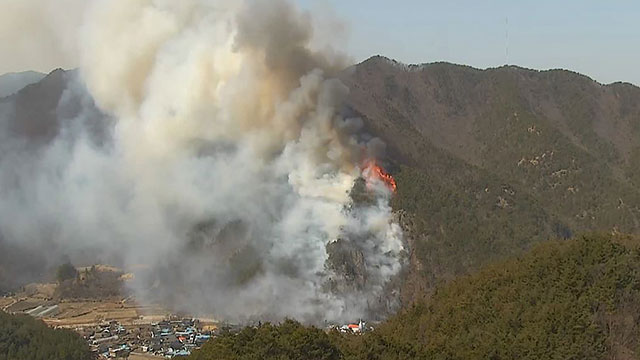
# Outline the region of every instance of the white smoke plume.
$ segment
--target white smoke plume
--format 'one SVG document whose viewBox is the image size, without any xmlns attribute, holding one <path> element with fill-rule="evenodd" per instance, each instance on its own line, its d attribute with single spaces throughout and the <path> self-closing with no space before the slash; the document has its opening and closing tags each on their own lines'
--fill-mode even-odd
<svg viewBox="0 0 640 360">
<path fill-rule="evenodd" d="M 76 36 L 87 2 L 86 0 L 57 0 L 53 1 L 33 0 L 1 0 L 0 5 L 0 58 L 0 74 L 15 71 L 32 70 L 46 72 L 58 67 L 77 67 L 77 40 Z"/>
<path fill-rule="evenodd" d="M 9 140 L 0 159 L 0 232 L 8 241 L 42 244 L 71 254 L 98 253 L 105 258 L 120 258 L 126 268 L 142 263 L 154 270 L 136 281 L 133 289 L 142 300 L 162 300 L 177 309 L 211 314 L 234 322 L 255 318 L 280 319 L 288 316 L 309 322 L 361 317 L 383 297 L 388 281 L 400 271 L 403 248 L 400 227 L 393 222 L 389 200 L 390 190 L 380 181 L 369 182 L 368 201 L 358 203 L 350 194 L 357 189 L 364 159 L 380 154 L 381 142 L 361 134 L 361 121 L 340 116 L 348 90 L 335 76 L 344 66 L 344 58 L 310 49 L 314 35 L 309 16 L 283 0 L 234 2 L 197 0 L 92 0 L 85 16 L 80 38 L 80 84 L 66 90 L 65 96 L 88 91 L 88 100 L 107 115 L 108 135 L 97 141 L 86 110 L 60 122 L 61 130 L 53 140 L 36 151 L 25 151 L 19 141 Z M 57 109 L 64 108 L 65 95 Z"/>
</svg>

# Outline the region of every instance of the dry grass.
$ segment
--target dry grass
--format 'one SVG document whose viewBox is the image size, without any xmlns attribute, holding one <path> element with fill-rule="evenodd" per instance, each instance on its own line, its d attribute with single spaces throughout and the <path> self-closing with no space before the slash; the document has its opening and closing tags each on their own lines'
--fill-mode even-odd
<svg viewBox="0 0 640 360">
<path fill-rule="evenodd" d="M 59 326 L 64 327 L 97 324 L 104 321 L 116 320 L 123 324 L 133 324 L 139 317 L 136 305 L 128 305 L 123 304 L 119 301 L 104 301 L 100 302 L 68 302 L 60 303 L 60 313 L 54 317 L 44 321 L 53 326 Z"/>
<path fill-rule="evenodd" d="M 27 299 L 22 299 L 18 301 L 14 304 L 10 306 L 6 309 L 6 311 L 11 313 L 16 312 L 20 312 L 34 308 L 41 305 L 43 305 L 46 303 L 43 300 L 34 298 L 25 298 Z"/>
<path fill-rule="evenodd" d="M 51 318 L 42 319 L 51 326 L 66 327 L 92 326 L 107 321 L 115 320 L 124 325 L 140 325 L 160 321 L 166 318 L 170 314 L 167 310 L 160 307 L 150 306 L 139 306 L 134 303 L 128 303 L 118 300 L 102 300 L 104 301 L 86 302 L 63 302 L 59 304 L 60 308 L 60 313 Z"/>
<path fill-rule="evenodd" d="M 129 360 L 142 360 L 159 359 L 163 359 L 163 357 L 146 354 L 135 353 L 131 353 L 129 356 Z"/>
<path fill-rule="evenodd" d="M 7 306 L 13 303 L 14 302 L 14 298 L 10 297 L 1 297 L 0 300 L 0 309 L 2 309 Z"/>
</svg>

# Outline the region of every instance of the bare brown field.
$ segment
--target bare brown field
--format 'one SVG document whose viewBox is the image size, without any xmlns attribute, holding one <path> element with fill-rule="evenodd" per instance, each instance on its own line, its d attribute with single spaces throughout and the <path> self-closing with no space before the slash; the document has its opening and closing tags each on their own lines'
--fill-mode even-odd
<svg viewBox="0 0 640 360">
<path fill-rule="evenodd" d="M 12 313 L 26 312 L 39 306 L 47 306 L 58 305 L 56 313 L 41 319 L 51 327 L 77 328 L 95 326 L 105 322 L 116 321 L 124 326 L 132 326 L 147 325 L 164 320 L 173 315 L 170 311 L 159 305 L 139 305 L 133 297 L 124 298 L 106 298 L 99 300 L 65 300 L 58 302 L 52 301 L 49 296 L 55 288 L 55 284 L 30 284 L 24 288 L 22 292 L 12 297 L 0 297 L 0 309 Z"/>
<path fill-rule="evenodd" d="M 14 298 L 10 297 L 1 297 L 0 300 L 0 309 L 4 309 L 6 307 L 10 305 L 15 302 Z"/>
<path fill-rule="evenodd" d="M 163 357 L 146 354 L 138 353 L 131 353 L 128 359 L 131 360 L 142 360 L 159 359 L 163 359 Z"/>
<path fill-rule="evenodd" d="M 169 317 L 171 313 L 163 307 L 155 305 L 140 306 L 131 299 L 122 300 L 122 299 L 113 298 L 96 301 L 64 301 L 57 303 L 59 309 L 55 315 L 41 319 L 50 326 L 71 328 L 96 325 L 108 321 L 117 321 L 124 325 L 143 325 L 161 321 Z M 17 313 L 24 312 L 42 305 L 52 305 L 57 304 L 43 297 L 43 291 L 34 291 L 32 296 L 26 296 L 28 292 L 23 292 L 17 296 L 0 298 L 0 308 L 11 313 Z"/>
<path fill-rule="evenodd" d="M 170 317 L 173 313 L 158 305 L 139 305 L 132 298 L 124 299 L 113 298 L 96 301 L 63 301 L 57 303 L 42 297 L 42 292 L 36 292 L 33 297 L 22 293 L 18 296 L 0 298 L 0 308 L 11 313 L 17 313 L 24 312 L 42 305 L 58 305 L 58 310 L 55 315 L 49 316 L 41 319 L 47 324 L 54 327 L 76 328 L 81 327 L 93 326 L 110 321 L 116 321 L 125 326 L 144 325 L 162 321 Z"/>
<path fill-rule="evenodd" d="M 34 308 L 40 305 L 45 305 L 46 301 L 36 298 L 23 298 L 18 300 L 6 309 L 7 312 L 21 312 L 30 309 Z"/>
<path fill-rule="evenodd" d="M 61 310 L 55 317 L 43 319 L 46 323 L 52 326 L 65 327 L 72 327 L 94 325 L 102 322 L 115 320 L 124 325 L 133 325 L 149 323 L 161 320 L 166 317 L 167 312 L 163 311 L 156 313 L 151 312 L 159 309 L 147 307 L 141 307 L 133 303 L 124 303 L 120 301 L 80 302 L 64 302 L 59 304 Z M 145 316 L 142 314 L 151 314 Z"/>
</svg>

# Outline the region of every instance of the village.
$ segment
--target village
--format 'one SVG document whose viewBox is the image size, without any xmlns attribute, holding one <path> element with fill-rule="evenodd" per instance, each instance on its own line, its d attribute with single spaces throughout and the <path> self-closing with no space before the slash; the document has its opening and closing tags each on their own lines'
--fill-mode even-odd
<svg viewBox="0 0 640 360">
<path fill-rule="evenodd" d="M 83 337 L 98 359 L 128 359 L 135 360 L 186 357 L 206 343 L 210 339 L 215 337 L 223 330 L 234 332 L 243 328 L 238 325 L 220 323 L 213 319 L 200 319 L 183 315 L 178 316 L 159 306 L 141 305 L 130 299 L 108 299 L 88 301 L 66 301 L 56 302 L 43 298 L 40 293 L 30 294 L 21 293 L 17 296 L 7 296 L 0 298 L 0 310 L 15 314 L 21 313 L 40 319 L 53 328 L 65 328 L 73 330 Z M 325 324 L 325 331 L 338 331 L 344 333 L 361 334 L 374 329 L 361 320 L 357 322 L 342 324 Z"/>
<path fill-rule="evenodd" d="M 105 359 L 150 358 L 158 357 L 169 358 L 188 356 L 195 349 L 199 348 L 214 335 L 217 330 L 216 325 L 205 325 L 197 319 L 172 317 L 169 319 L 145 325 L 123 325 L 116 321 L 110 321 L 94 326 L 74 328 L 85 339 L 99 359 Z"/>
<path fill-rule="evenodd" d="M 40 284 L 28 285 L 18 293 L 0 297 L 0 310 L 13 314 L 25 314 L 41 320 L 53 328 L 64 328 L 73 330 L 83 337 L 98 359 L 138 359 L 171 358 L 189 355 L 193 350 L 198 348 L 214 335 L 218 327 L 218 322 L 213 319 L 197 319 L 184 315 L 179 317 L 160 305 L 141 305 L 133 298 L 108 297 L 101 299 L 74 299 L 54 300 L 52 296 L 53 286 Z"/>
<path fill-rule="evenodd" d="M 147 325 L 133 325 L 125 326 L 116 321 L 105 322 L 97 326 L 83 327 L 73 329 L 83 336 L 99 359 L 131 359 L 136 358 L 141 359 L 186 357 L 199 348 L 210 339 L 218 334 L 221 329 L 216 325 L 207 325 L 199 320 L 192 318 L 179 318 L 174 316 L 169 319 Z M 371 327 L 366 328 L 366 323 L 361 320 L 357 323 L 338 325 L 330 325 L 325 328 L 326 332 L 335 330 L 345 333 L 361 334 L 367 331 L 374 331 Z M 224 328 L 228 331 L 237 331 L 242 327 L 225 324 Z"/>
<path fill-rule="evenodd" d="M 25 314 L 41 320 L 53 328 L 63 328 L 73 330 L 82 336 L 98 359 L 129 359 L 133 360 L 186 357 L 222 331 L 238 331 L 244 326 L 259 326 L 260 322 L 237 325 L 220 322 L 216 319 L 198 316 L 184 312 L 178 315 L 161 304 L 140 303 L 135 297 L 123 294 L 122 289 L 123 278 L 130 277 L 119 269 L 104 265 L 97 265 L 85 268 L 68 268 L 71 274 L 70 278 L 56 283 L 28 284 L 15 293 L 0 297 L 0 310 L 13 314 Z M 361 320 L 352 323 L 338 324 L 325 323 L 324 330 L 358 334 L 374 330 Z"/>
</svg>

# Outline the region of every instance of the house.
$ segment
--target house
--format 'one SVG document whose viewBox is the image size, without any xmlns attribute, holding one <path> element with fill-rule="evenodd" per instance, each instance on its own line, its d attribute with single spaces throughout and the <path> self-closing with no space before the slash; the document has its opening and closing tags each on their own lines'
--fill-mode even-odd
<svg viewBox="0 0 640 360">
<path fill-rule="evenodd" d="M 181 342 L 176 340 L 176 341 L 171 342 L 169 345 L 170 349 L 173 349 L 174 352 L 178 350 L 182 350 L 184 346 L 183 345 Z"/>
<path fill-rule="evenodd" d="M 112 358 L 119 359 L 124 359 L 128 358 L 130 354 L 130 350 L 128 348 L 124 348 L 120 347 L 121 348 L 111 349 L 109 351 L 109 357 Z"/>
<path fill-rule="evenodd" d="M 115 336 L 105 337 L 104 337 L 100 339 L 93 340 L 92 343 L 93 345 L 97 345 L 103 343 L 111 341 L 114 341 L 119 339 L 118 335 L 113 335 Z"/>
<path fill-rule="evenodd" d="M 148 347 L 148 352 L 157 352 L 161 351 L 162 347 L 160 343 L 151 343 Z"/>
<path fill-rule="evenodd" d="M 174 352 L 173 355 L 175 357 L 186 357 L 190 355 L 190 352 L 186 350 L 185 349 Z"/>
<path fill-rule="evenodd" d="M 97 351 L 98 354 L 108 354 L 109 350 L 109 346 L 105 344 L 103 344 L 98 346 Z"/>
<path fill-rule="evenodd" d="M 209 340 L 211 336 L 209 335 L 200 334 L 195 336 L 195 344 L 199 346 L 203 345 L 205 343 Z"/>
<path fill-rule="evenodd" d="M 361 320 L 356 324 L 354 323 L 346 325 L 344 325 L 339 329 L 343 332 L 347 332 L 350 331 L 354 333 L 363 333 L 365 330 L 365 324 L 366 323 Z"/>
</svg>

